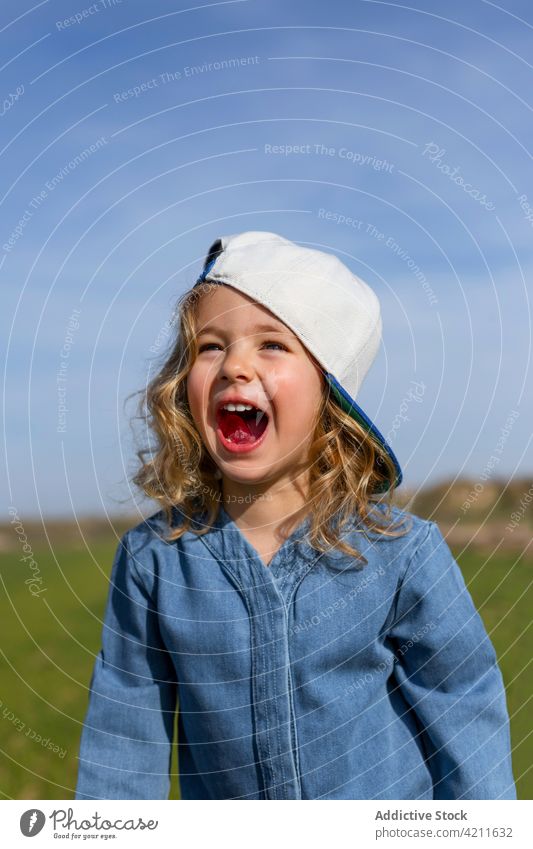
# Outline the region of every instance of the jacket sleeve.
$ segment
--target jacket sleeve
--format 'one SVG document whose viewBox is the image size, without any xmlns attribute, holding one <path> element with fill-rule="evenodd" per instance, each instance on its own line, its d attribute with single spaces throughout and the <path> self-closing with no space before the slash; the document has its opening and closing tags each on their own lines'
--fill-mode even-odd
<svg viewBox="0 0 533 849">
<path fill-rule="evenodd" d="M 78 773 L 75 799 L 168 799 L 170 784 L 169 776 L 177 693 L 174 667 L 160 635 L 157 613 L 134 561 L 143 555 L 131 553 L 129 531 L 120 540 L 113 563 L 102 634 L 102 647 L 96 658 L 89 688 L 89 702 L 81 737 Z"/>
<path fill-rule="evenodd" d="M 435 522 L 427 522 L 428 528 L 409 563 L 398 589 L 395 623 L 390 631 L 395 651 L 395 675 L 405 699 L 415 713 L 421 727 L 421 741 L 433 779 L 435 799 L 517 799 L 512 769 L 509 724 L 504 685 L 494 649 L 464 581 L 461 571 Z"/>
</svg>

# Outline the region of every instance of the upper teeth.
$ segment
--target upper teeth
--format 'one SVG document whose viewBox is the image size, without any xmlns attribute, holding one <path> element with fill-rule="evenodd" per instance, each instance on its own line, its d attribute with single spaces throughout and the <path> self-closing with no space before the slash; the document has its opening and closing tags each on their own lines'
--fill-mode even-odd
<svg viewBox="0 0 533 849">
<path fill-rule="evenodd" d="M 223 409 L 230 411 L 239 411 L 252 410 L 255 408 L 251 405 L 245 404 L 240 404 L 228 403 L 223 405 Z"/>
</svg>

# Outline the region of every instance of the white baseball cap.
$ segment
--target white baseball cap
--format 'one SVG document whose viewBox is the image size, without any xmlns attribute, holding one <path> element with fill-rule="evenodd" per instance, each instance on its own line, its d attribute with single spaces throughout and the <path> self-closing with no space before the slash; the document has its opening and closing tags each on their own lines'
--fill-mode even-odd
<svg viewBox="0 0 533 849">
<path fill-rule="evenodd" d="M 249 231 L 218 238 L 211 245 L 204 263 L 204 268 L 195 285 L 205 282 L 228 284 L 264 306 L 292 330 L 321 366 L 332 393 L 339 406 L 362 426 L 391 458 L 397 473 L 395 487 L 402 482 L 402 472 L 397 458 L 381 433 L 355 401 L 360 386 L 379 350 L 382 330 L 380 303 L 374 291 L 361 279 L 354 274 L 333 254 L 301 246 L 277 234 L 263 231 Z"/>
</svg>

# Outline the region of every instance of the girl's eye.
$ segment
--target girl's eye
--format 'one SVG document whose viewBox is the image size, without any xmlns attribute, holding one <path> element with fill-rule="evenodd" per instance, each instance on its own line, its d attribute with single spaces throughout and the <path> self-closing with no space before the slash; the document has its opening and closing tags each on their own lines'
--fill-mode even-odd
<svg viewBox="0 0 533 849">
<path fill-rule="evenodd" d="M 200 353 L 213 347 L 222 347 L 217 343 L 206 343 L 199 348 L 199 353 Z M 265 346 L 276 346 L 282 350 L 288 350 L 282 343 L 276 342 L 266 342 L 262 344 Z"/>
<path fill-rule="evenodd" d="M 287 350 L 286 348 L 283 344 L 276 342 L 265 342 L 264 344 L 268 346 L 269 346 L 273 345 L 278 347 L 283 350 Z"/>
<path fill-rule="evenodd" d="M 212 346 L 218 344 L 216 343 L 206 343 L 199 348 L 199 353 L 204 352 L 202 351 L 207 350 Z"/>
</svg>

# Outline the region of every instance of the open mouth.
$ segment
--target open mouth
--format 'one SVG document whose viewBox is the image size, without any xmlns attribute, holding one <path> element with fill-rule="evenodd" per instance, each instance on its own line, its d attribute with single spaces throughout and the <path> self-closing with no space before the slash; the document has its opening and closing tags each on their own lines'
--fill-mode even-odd
<svg viewBox="0 0 533 849">
<path fill-rule="evenodd" d="M 226 441 L 239 445 L 251 445 L 255 443 L 263 436 L 268 424 L 268 415 L 263 411 L 255 407 L 251 409 L 233 410 L 229 410 L 222 407 L 217 411 L 217 423 Z"/>
</svg>

